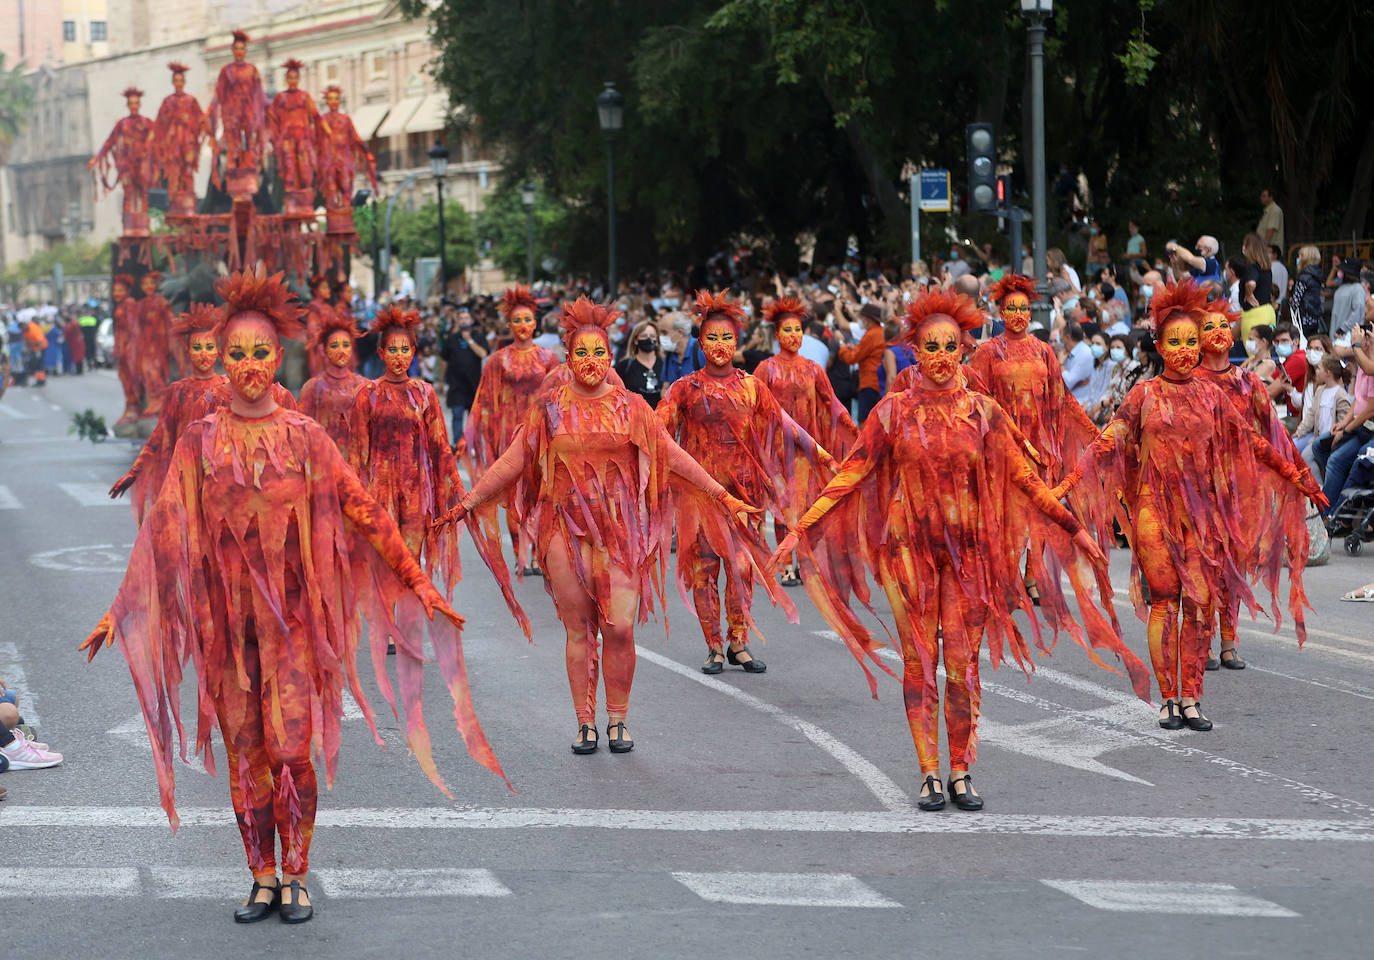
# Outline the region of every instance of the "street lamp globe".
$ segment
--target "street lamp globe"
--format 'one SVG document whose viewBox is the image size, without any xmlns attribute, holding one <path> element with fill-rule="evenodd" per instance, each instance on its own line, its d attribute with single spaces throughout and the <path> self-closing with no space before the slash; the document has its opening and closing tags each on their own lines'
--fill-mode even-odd
<svg viewBox="0 0 1374 960">
<path fill-rule="evenodd" d="M 1053 11 L 1053 0 L 1020 0 L 1020 7 L 1023 14 L 1031 14 L 1052 15 Z"/>
<path fill-rule="evenodd" d="M 526 181 L 522 186 L 521 195 L 522 204 L 528 209 L 532 209 L 536 201 L 536 187 L 534 183 Z"/>
<path fill-rule="evenodd" d="M 603 90 L 596 98 L 598 110 L 600 128 L 608 137 L 612 137 L 622 129 L 624 98 L 611 81 L 606 81 Z"/>
<path fill-rule="evenodd" d="M 437 179 L 442 179 L 446 177 L 448 164 L 449 150 L 443 143 L 435 143 L 428 152 L 433 176 Z"/>
</svg>

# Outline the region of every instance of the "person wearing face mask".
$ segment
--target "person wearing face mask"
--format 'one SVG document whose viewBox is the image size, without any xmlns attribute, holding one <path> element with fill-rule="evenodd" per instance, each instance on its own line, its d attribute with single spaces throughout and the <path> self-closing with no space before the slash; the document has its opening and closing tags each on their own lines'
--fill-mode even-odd
<svg viewBox="0 0 1374 960">
<path fill-rule="evenodd" d="M 1286 404 L 1289 416 L 1295 419 L 1301 417 L 1304 392 L 1307 385 L 1308 366 L 1306 356 L 1298 347 L 1293 326 L 1284 320 L 1275 327 L 1273 350 L 1276 368 L 1268 388 L 1268 397 L 1275 405 Z"/>
<path fill-rule="evenodd" d="M 1136 335 L 1131 333 L 1112 335 L 1109 345 L 1108 356 L 1113 365 L 1106 397 L 1102 403 L 1100 414 L 1108 423 L 1131 389 L 1149 373 L 1145 367 L 1135 356 L 1137 340 Z"/>
<path fill-rule="evenodd" d="M 534 345 L 536 302 L 527 285 L 516 285 L 506 290 L 498 305 L 512 337 L 512 343 L 493 352 L 485 363 L 464 431 L 464 463 L 474 483 L 502 453 L 531 405 L 536 399 L 545 376 L 560 363 L 554 350 Z M 523 575 L 538 575 L 539 569 L 531 561 L 527 545 L 522 541 L 513 510 L 506 504 L 506 518 L 509 537 Z M 501 505 L 493 503 L 486 508 L 493 512 Z"/>
<path fill-rule="evenodd" d="M 334 310 L 325 314 L 307 342 L 307 351 L 322 349 L 326 364 L 323 371 L 306 382 L 301 391 L 300 410 L 323 425 L 341 451 L 347 451 L 351 435 L 351 411 L 358 391 L 368 380 L 356 371 L 355 343 L 360 334 L 350 313 L 343 310 Z"/>
<path fill-rule="evenodd" d="M 849 607 L 851 596 L 868 597 L 868 575 L 885 590 L 902 648 L 904 706 L 923 781 L 917 805 L 923 810 L 941 810 L 949 797 L 961 810 L 980 810 L 984 802 L 971 783 L 980 703 L 979 652 L 986 633 L 994 668 L 1009 657 L 1029 673 L 1033 655 L 1012 614 L 1023 611 L 1038 631 L 1041 618 L 1055 631 L 1065 630 L 1101 664 L 1091 647 L 1112 652 L 1125 664 L 1142 698 L 1148 693 L 1148 673 L 1102 611 L 1111 609 L 1104 556 L 1076 519 L 1054 498 L 1023 453 L 1007 415 L 994 399 L 968 390 L 959 374 L 963 333 L 984 323 L 983 313 L 965 296 L 940 291 L 923 296 L 906 309 L 907 337 L 916 349 L 919 375 L 915 386 L 882 399 L 840 469 L 772 556 L 775 565 L 796 549 L 808 581 L 818 584 L 819 608 L 863 666 L 876 696 L 876 682 L 862 658 L 873 654 L 873 638 Z M 943 708 L 949 745 L 949 777 L 943 786 L 940 779 L 938 663 L 943 659 L 946 677 Z M 1038 612 L 1023 587 L 1020 566 L 1023 555 L 1042 587 Z M 1067 573 L 1087 626 L 1086 632 L 1072 619 L 1058 571 Z M 1093 583 L 1108 592 L 1093 599 Z M 1050 575 L 1046 553 L 1052 554 L 1055 573 Z"/>
<path fill-rule="evenodd" d="M 185 428 L 174 450 L 165 482 L 133 545 L 126 574 L 108 611 L 81 647 L 92 658 L 105 646 L 117 644 L 128 663 L 149 736 L 163 808 L 175 830 L 173 729 L 180 733 L 180 666 L 191 663 L 198 700 L 195 749 L 214 773 L 211 736 L 217 726 L 223 738 L 231 800 L 253 881 L 247 901 L 233 914 L 238 923 L 260 922 L 275 913 L 287 924 L 308 921 L 313 913 L 306 886 L 318 795 L 312 749 L 322 754 L 327 782 L 337 770 L 346 683 L 381 744 L 357 669 L 362 620 L 366 617 L 378 682 L 388 703 L 395 703 L 380 651 L 396 625 L 365 600 L 377 583 L 433 621 L 434 658 L 453 699 L 458 729 L 474 759 L 505 779 L 471 706 L 460 640 L 462 622 L 414 560 L 390 514 L 370 496 L 319 423 L 278 405 L 270 386 L 282 358 L 281 339 L 303 337 L 302 310 L 279 274 L 269 277 L 261 267 L 221 278 L 214 334 L 230 386 L 231 400 Z M 407 715 L 407 744 L 435 785 L 448 794 L 431 755 L 420 699 L 425 657 L 416 635 L 409 640 L 397 667 Z"/>
<path fill-rule="evenodd" d="M 674 441 L 641 397 L 608 382 L 612 356 L 606 331 L 616 319 L 616 310 L 581 298 L 564 306 L 559 314 L 572 376 L 530 409 L 504 453 L 441 523 L 456 522 L 473 513 L 475 538 L 481 539 L 479 508 L 515 489 L 528 528 L 538 532 L 534 548 L 567 638 L 566 668 L 578 729 L 571 751 L 580 755 L 595 753 L 600 742 L 596 721 L 598 678 L 604 679 L 608 745 L 612 753 L 627 753 L 635 746 L 626 722 L 635 667 L 634 628 L 664 606 L 667 563 L 673 531 L 671 479 L 697 494 L 703 522 L 742 554 L 762 555 L 742 517 L 760 512 L 733 496 Z M 529 620 L 511 592 L 505 564 L 487 562 L 517 620 L 529 635 Z"/>
<path fill-rule="evenodd" d="M 625 357 L 616 365 L 616 369 L 626 389 L 640 396 L 653 408 L 657 405 L 662 395 L 663 356 L 657 326 L 651 321 L 644 321 L 634 327 L 628 339 L 629 347 Z"/>
<path fill-rule="evenodd" d="M 764 383 L 732 365 L 744 316 L 742 306 L 722 293 L 700 290 L 694 307 L 707 366 L 673 383 L 656 410 L 671 437 L 739 499 L 785 517 L 796 503 L 808 502 L 833 473 L 833 459 L 782 407 Z M 730 552 L 697 496 L 688 495 L 677 501 L 678 579 L 684 595 L 690 590 L 709 652 L 702 673 L 721 674 L 727 661 L 749 673 L 763 673 L 767 667 L 747 649 L 755 568 Z M 783 607 L 790 621 L 795 622 L 796 610 L 769 576 L 761 580 L 773 602 Z M 719 578 L 725 573 L 726 640 L 721 638 Z M 754 520 L 752 528 L 758 536 L 762 520 Z"/>
<path fill-rule="evenodd" d="M 1247 358 L 1241 365 L 1244 369 L 1256 373 L 1267 386 L 1273 379 L 1277 369 L 1277 365 L 1273 358 L 1274 332 L 1272 327 L 1264 324 L 1251 328 L 1245 344 Z"/>
<path fill-rule="evenodd" d="M 1097 425 L 1108 390 L 1113 364 L 1108 355 L 1108 341 L 1106 336 L 1100 332 L 1093 332 L 1089 338 L 1089 347 L 1093 360 L 1093 368 L 1089 386 L 1089 404 L 1086 408 L 1090 419 Z"/>
<path fill-rule="evenodd" d="M 1220 387 L 1195 373 L 1202 355 L 1202 324 L 1210 311 L 1198 284 L 1188 281 L 1156 293 L 1151 312 L 1165 374 L 1138 384 L 1079 464 L 1054 491 L 1056 498 L 1070 494 L 1085 476 L 1090 480 L 1071 502 L 1090 523 L 1100 544 L 1111 545 L 1113 518 L 1128 535 L 1135 557 L 1131 595 L 1146 625 L 1150 653 L 1163 702 L 1157 723 L 1165 729 L 1211 730 L 1212 724 L 1199 707 L 1212 626 L 1227 597 L 1242 601 L 1253 614 L 1259 610 L 1248 579 L 1255 569 L 1276 571 L 1264 584 L 1277 603 L 1277 570 L 1287 561 L 1290 583 L 1289 606 L 1300 643 L 1305 638 L 1303 570 L 1307 557 L 1305 503 L 1299 493 L 1321 506 L 1327 502 L 1309 475 L 1275 450 L 1235 408 Z M 1248 510 L 1233 488 L 1238 478 L 1253 482 L 1267 469 L 1287 481 L 1272 511 Z M 1219 329 L 1230 330 L 1224 316 Z"/>
</svg>

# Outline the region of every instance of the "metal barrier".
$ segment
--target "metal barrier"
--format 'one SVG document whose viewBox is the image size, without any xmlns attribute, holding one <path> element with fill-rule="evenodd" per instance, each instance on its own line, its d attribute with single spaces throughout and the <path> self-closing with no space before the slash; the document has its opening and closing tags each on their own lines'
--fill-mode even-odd
<svg viewBox="0 0 1374 960">
<path fill-rule="evenodd" d="M 1298 249 L 1305 246 L 1313 246 L 1318 248 L 1322 255 L 1322 266 L 1325 271 L 1334 254 L 1353 257 L 1366 261 L 1374 260 L 1374 239 L 1357 240 L 1351 239 L 1340 241 L 1306 241 L 1289 244 L 1286 254 L 1285 263 L 1289 265 L 1295 264 Z"/>
</svg>

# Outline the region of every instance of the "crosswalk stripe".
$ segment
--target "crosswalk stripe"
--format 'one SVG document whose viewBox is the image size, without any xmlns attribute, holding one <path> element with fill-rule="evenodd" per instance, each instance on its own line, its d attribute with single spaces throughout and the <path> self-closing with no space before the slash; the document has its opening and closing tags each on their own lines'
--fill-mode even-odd
<svg viewBox="0 0 1374 960">
<path fill-rule="evenodd" d="M 8 486 L 0 485 L 0 510 L 14 510 L 23 509 L 23 505 L 8 488 Z"/>
<path fill-rule="evenodd" d="M 133 867 L 106 868 L 92 867 L 78 868 L 56 867 L 12 867 L 0 867 L 0 883 L 6 891 L 27 897 L 133 897 L 140 895 L 141 887 L 138 869 Z"/>
<path fill-rule="evenodd" d="M 1115 912 L 1124 912 L 1249 917 L 1293 918 L 1301 915 L 1275 903 L 1242 892 L 1229 884 L 1195 883 L 1174 881 L 1160 882 L 1106 881 L 1098 880 L 1059 880 L 1043 879 L 1042 884 L 1065 893 L 1092 907 Z"/>
<path fill-rule="evenodd" d="M 25 420 L 36 419 L 32 416 L 24 413 L 6 403 L 0 403 L 0 416 L 4 416 L 16 420 Z"/>
<path fill-rule="evenodd" d="M 108 494 L 108 488 L 99 483 L 76 483 L 66 482 L 58 485 L 61 490 L 84 507 L 111 506 L 117 506 L 127 510 L 127 504 L 119 500 L 111 499 Z"/>
<path fill-rule="evenodd" d="M 445 868 L 425 869 L 402 869 L 324 868 L 312 872 L 329 897 L 370 899 L 382 895 L 393 897 L 509 897 L 512 891 L 499 881 L 491 871 L 484 869 Z"/>
<path fill-rule="evenodd" d="M 710 902 L 746 905 L 867 908 L 901 908 L 900 904 L 880 894 L 850 874 L 720 872 L 715 873 L 673 872 L 673 878 L 701 898 Z"/>
</svg>

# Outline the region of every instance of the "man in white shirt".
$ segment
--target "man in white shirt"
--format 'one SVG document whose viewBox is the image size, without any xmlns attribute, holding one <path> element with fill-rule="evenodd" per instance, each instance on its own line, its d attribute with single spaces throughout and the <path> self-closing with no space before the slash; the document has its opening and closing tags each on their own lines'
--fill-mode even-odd
<svg viewBox="0 0 1374 960">
<path fill-rule="evenodd" d="M 1277 305 L 1287 300 L 1289 292 L 1289 271 L 1284 263 L 1281 248 L 1276 244 L 1270 244 L 1269 248 L 1271 260 L 1270 267 L 1272 283 L 1280 292 L 1273 302 Z"/>
<path fill-rule="evenodd" d="M 830 357 L 828 345 L 820 337 L 820 333 L 824 328 L 821 322 L 813 319 L 808 323 L 798 352 L 802 356 L 818 364 L 823 371 L 828 368 Z"/>
<path fill-rule="evenodd" d="M 1085 410 L 1091 404 L 1091 385 L 1094 362 L 1090 347 L 1086 343 L 1082 327 L 1077 321 L 1067 321 L 1061 335 L 1064 343 L 1069 349 L 1063 365 L 1062 374 L 1067 388 Z"/>
</svg>

